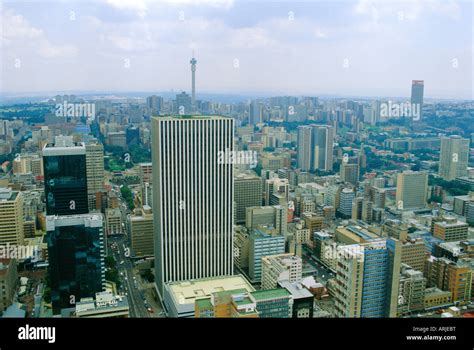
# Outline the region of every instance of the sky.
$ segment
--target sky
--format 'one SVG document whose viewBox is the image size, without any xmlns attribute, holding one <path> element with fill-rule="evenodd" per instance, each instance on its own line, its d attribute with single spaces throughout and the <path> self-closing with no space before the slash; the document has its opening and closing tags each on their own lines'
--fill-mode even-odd
<svg viewBox="0 0 474 350">
<path fill-rule="evenodd" d="M 1 2 L 1 30 L 0 37 L 1 63 L 0 92 L 4 94 L 81 91 L 191 91 L 190 59 L 194 53 L 197 60 L 196 83 L 197 99 L 200 93 L 296 95 L 384 96 L 409 97 L 412 80 L 425 80 L 425 97 L 457 99 L 473 99 L 473 6 L 470 0 L 403 0 L 394 2 L 385 0 L 282 1 L 246 0 L 103 0 L 69 1 L 5 0 Z"/>
</svg>

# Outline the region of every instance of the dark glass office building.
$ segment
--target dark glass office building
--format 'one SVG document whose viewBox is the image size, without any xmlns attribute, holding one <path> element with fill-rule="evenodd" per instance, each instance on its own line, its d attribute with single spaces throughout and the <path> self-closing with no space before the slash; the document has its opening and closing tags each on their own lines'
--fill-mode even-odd
<svg viewBox="0 0 474 350">
<path fill-rule="evenodd" d="M 61 309 L 74 307 L 81 298 L 94 297 L 96 293 L 104 290 L 105 282 L 105 274 L 103 224 L 102 214 L 85 214 L 70 216 L 47 216 L 47 234 L 46 238 L 48 247 L 49 263 L 49 285 L 51 289 L 51 300 L 54 314 L 59 314 Z"/>
<path fill-rule="evenodd" d="M 56 143 L 46 145 L 43 149 L 43 158 L 45 189 L 47 215 L 65 215 L 84 214 L 88 213 L 87 181 L 86 168 L 86 150 L 83 143 L 73 143 L 71 139 L 57 139 Z"/>
</svg>

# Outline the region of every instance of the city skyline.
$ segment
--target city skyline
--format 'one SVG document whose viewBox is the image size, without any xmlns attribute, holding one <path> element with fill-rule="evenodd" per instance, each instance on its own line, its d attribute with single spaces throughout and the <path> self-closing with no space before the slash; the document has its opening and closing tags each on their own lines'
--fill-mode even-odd
<svg viewBox="0 0 474 350">
<path fill-rule="evenodd" d="M 194 52 L 201 65 L 196 75 L 196 98 L 200 99 L 200 93 L 287 95 L 386 96 L 409 97 L 411 80 L 425 80 L 425 98 L 472 99 L 472 43 L 469 33 L 472 24 L 470 3 L 466 1 L 414 1 L 382 2 L 376 1 L 300 2 L 295 4 L 282 2 L 212 1 L 198 2 L 199 8 L 193 1 L 121 2 L 109 0 L 81 4 L 73 2 L 57 3 L 55 7 L 4 1 L 2 15 L 2 45 L 4 54 L 2 94 L 38 93 L 52 91 L 191 91 L 188 63 Z M 54 31 L 58 25 L 65 29 Z"/>
</svg>

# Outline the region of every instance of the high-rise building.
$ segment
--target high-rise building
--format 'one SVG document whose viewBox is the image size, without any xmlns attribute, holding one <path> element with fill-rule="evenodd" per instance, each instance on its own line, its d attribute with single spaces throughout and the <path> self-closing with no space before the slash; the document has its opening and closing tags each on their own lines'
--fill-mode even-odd
<svg viewBox="0 0 474 350">
<path fill-rule="evenodd" d="M 23 196 L 22 192 L 14 191 L 9 188 L 0 188 L 0 246 L 13 245 L 24 245 L 24 221 Z"/>
<path fill-rule="evenodd" d="M 302 277 L 302 261 L 301 257 L 291 254 L 282 254 L 276 255 L 266 256 L 262 258 L 262 264 L 261 287 L 263 289 L 274 289 L 278 287 L 278 283 L 285 280 L 292 283 L 301 281 Z"/>
<path fill-rule="evenodd" d="M 354 220 L 361 220 L 362 218 L 362 209 L 364 201 L 364 197 L 357 197 L 353 199 L 352 205 L 352 209 L 351 218 Z"/>
<path fill-rule="evenodd" d="M 446 137 L 441 137 L 441 146 L 439 166 L 439 174 L 443 179 L 451 181 L 459 177 L 467 176 L 467 170 L 469 158 L 469 148 L 470 140 L 456 135 Z"/>
<path fill-rule="evenodd" d="M 89 208 L 92 209 L 96 207 L 96 193 L 104 191 L 104 149 L 101 143 L 96 141 L 96 142 L 86 144 L 86 166 L 87 186 L 88 194 Z"/>
<path fill-rule="evenodd" d="M 301 217 L 302 219 L 305 223 L 306 228 L 308 228 L 310 232 L 310 236 L 311 238 L 315 231 L 316 232 L 320 231 L 322 229 L 324 221 L 324 217 L 320 215 L 313 213 L 302 213 Z"/>
<path fill-rule="evenodd" d="M 30 153 L 28 154 L 21 154 L 14 159 L 12 163 L 12 170 L 14 174 L 25 174 L 30 173 L 35 176 L 39 176 L 43 175 L 43 168 L 42 159 L 39 154 L 35 153 Z"/>
<path fill-rule="evenodd" d="M 337 317 L 396 317 L 399 283 L 400 263 L 400 242 L 388 238 L 385 242 L 381 240 L 368 243 L 339 246 L 339 256 L 341 257 L 337 265 L 335 296 L 335 309 Z"/>
<path fill-rule="evenodd" d="M 286 205 L 288 200 L 289 192 L 289 184 L 287 179 L 274 178 L 265 180 L 265 205 Z"/>
<path fill-rule="evenodd" d="M 254 124 L 262 123 L 264 120 L 263 114 L 264 108 L 264 104 L 261 102 L 257 101 L 253 101 L 250 103 L 249 116 L 249 124 L 255 125 Z"/>
<path fill-rule="evenodd" d="M 446 258 L 439 258 L 431 257 L 428 261 L 428 286 L 435 286 L 445 291 L 450 291 L 452 294 L 452 301 L 455 302 L 471 301 L 471 296 L 473 276 L 474 272 L 468 262 L 466 265 L 462 260 L 456 263 Z"/>
<path fill-rule="evenodd" d="M 403 241 L 407 240 L 408 234 L 408 226 L 404 223 L 399 220 L 386 220 L 383 225 L 382 228 L 384 235 L 390 237 L 395 238 L 398 240 Z"/>
<path fill-rule="evenodd" d="M 233 219 L 234 207 L 233 164 L 222 155 L 227 151 L 233 151 L 234 119 L 216 116 L 176 117 L 152 118 L 152 134 L 153 192 L 155 244 L 155 275 L 158 291 L 162 294 L 164 284 L 168 282 L 227 275 L 233 274 Z"/>
<path fill-rule="evenodd" d="M 284 288 L 276 288 L 269 290 L 261 290 L 250 292 L 250 298 L 255 302 L 258 313 L 260 318 L 290 318 L 292 314 L 292 305 L 293 301 L 290 293 Z"/>
<path fill-rule="evenodd" d="M 420 112 L 420 119 L 422 116 L 423 101 L 424 95 L 424 81 L 422 80 L 414 80 L 412 81 L 411 94 L 411 104 L 417 107 L 414 108 L 419 108 Z"/>
<path fill-rule="evenodd" d="M 176 95 L 176 106 L 178 114 L 183 115 L 190 115 L 192 112 L 192 99 L 188 94 L 183 91 L 180 94 Z"/>
<path fill-rule="evenodd" d="M 340 191 L 339 200 L 339 204 L 337 208 L 338 212 L 344 216 L 349 217 L 351 216 L 352 212 L 352 203 L 355 197 L 355 193 L 353 189 L 351 188 L 344 188 Z"/>
<path fill-rule="evenodd" d="M 236 175 L 234 182 L 235 190 L 235 195 L 234 197 L 236 209 L 235 217 L 236 223 L 244 223 L 246 218 L 246 208 L 258 206 L 261 206 L 262 202 L 262 190 L 263 192 L 262 180 L 257 176 L 249 174 L 240 173 Z"/>
<path fill-rule="evenodd" d="M 123 232 L 122 219 L 122 213 L 120 209 L 118 208 L 106 208 L 105 213 L 105 236 L 114 235 L 125 233 Z"/>
<path fill-rule="evenodd" d="M 141 195 L 142 205 L 147 205 L 153 208 L 152 181 L 152 162 L 146 163 L 139 163 L 139 173 L 141 189 Z"/>
<path fill-rule="evenodd" d="M 343 182 L 350 183 L 356 186 L 359 180 L 359 165 L 355 163 L 350 163 L 344 162 L 341 164 L 340 175 L 341 179 Z"/>
<path fill-rule="evenodd" d="M 396 202 L 397 208 L 401 210 L 407 210 L 420 208 L 424 208 L 426 205 L 427 190 L 428 182 L 428 174 L 423 172 L 405 171 L 398 174 L 397 179 Z"/>
<path fill-rule="evenodd" d="M 412 239 L 406 240 L 401 242 L 401 262 L 411 267 L 412 269 L 423 272 L 424 270 L 425 262 L 427 258 L 426 255 L 426 249 L 425 242 L 420 238 L 416 239 Z"/>
<path fill-rule="evenodd" d="M 277 205 L 278 206 L 251 207 L 246 209 L 246 221 L 245 226 L 249 229 L 263 229 L 261 228 L 272 229 L 277 234 L 286 235 L 287 231 L 287 208 L 283 206 Z"/>
<path fill-rule="evenodd" d="M 291 295 L 292 302 L 291 311 L 291 318 L 313 318 L 314 310 L 314 295 L 299 282 L 291 283 L 288 281 L 283 281 L 279 283 L 279 286 L 287 290 Z"/>
<path fill-rule="evenodd" d="M 13 303 L 15 296 L 16 289 L 18 282 L 18 273 L 16 260 L 12 259 L 0 258 L 0 315 Z"/>
<path fill-rule="evenodd" d="M 333 135 L 334 131 L 332 126 L 314 126 L 312 136 L 312 152 L 314 152 L 314 156 L 312 166 L 312 170 L 332 171 L 333 167 Z"/>
<path fill-rule="evenodd" d="M 432 224 L 432 231 L 433 236 L 442 240 L 446 242 L 455 241 L 466 240 L 468 237 L 468 232 L 469 226 L 467 223 L 459 221 L 454 217 L 445 217 L 439 220 L 434 220 Z"/>
<path fill-rule="evenodd" d="M 133 214 L 129 216 L 129 227 L 130 243 L 132 255 L 136 257 L 153 256 L 154 252 L 154 220 L 151 207 L 145 205 L 143 208 L 138 208 L 134 210 Z"/>
<path fill-rule="evenodd" d="M 311 166 L 312 156 L 312 149 L 311 145 L 312 135 L 312 126 L 298 126 L 298 146 L 297 163 L 299 168 L 303 171 L 308 171 L 312 170 Z"/>
<path fill-rule="evenodd" d="M 88 213 L 88 194 L 86 164 L 86 146 L 82 143 L 74 143 L 71 137 L 62 137 L 56 137 L 54 144 L 46 144 L 43 150 L 44 178 L 46 203 L 46 215 L 71 215 Z"/>
<path fill-rule="evenodd" d="M 46 222 L 50 282 L 53 313 L 58 314 L 61 309 L 73 307 L 81 298 L 92 297 L 98 292 L 103 291 L 105 284 L 104 239 L 102 214 L 80 214 L 67 216 L 59 216 L 47 215 Z"/>
<path fill-rule="evenodd" d="M 423 277 L 423 273 L 418 270 L 412 268 L 408 265 L 401 263 L 401 274 L 399 283 L 397 315 L 401 315 L 416 311 L 422 310 L 424 307 L 424 301 L 426 285 L 426 278 Z"/>
<path fill-rule="evenodd" d="M 113 146 L 122 148 L 123 150 L 127 150 L 127 146 L 126 133 L 123 131 L 119 131 L 115 132 L 108 132 L 107 135 L 107 143 L 109 146 Z"/>
<path fill-rule="evenodd" d="M 191 60 L 190 60 L 192 76 L 192 96 L 191 100 L 192 110 L 194 112 L 196 107 L 195 90 L 195 76 L 197 60 L 196 60 L 193 56 Z"/>
<path fill-rule="evenodd" d="M 153 95 L 146 98 L 146 103 L 147 107 L 152 115 L 156 115 L 160 113 L 163 103 L 163 98 L 155 95 Z"/>
<path fill-rule="evenodd" d="M 285 252 L 285 237 L 281 235 L 271 235 L 258 230 L 253 230 L 249 236 L 249 276 L 253 282 L 261 282 L 262 270 L 262 257 L 281 254 Z"/>
<path fill-rule="evenodd" d="M 318 170 L 325 171 L 331 171 L 333 167 L 333 142 L 334 132 L 332 126 L 322 125 L 313 125 L 309 126 L 300 126 L 298 129 L 298 167 L 303 171 L 314 171 Z"/>
</svg>

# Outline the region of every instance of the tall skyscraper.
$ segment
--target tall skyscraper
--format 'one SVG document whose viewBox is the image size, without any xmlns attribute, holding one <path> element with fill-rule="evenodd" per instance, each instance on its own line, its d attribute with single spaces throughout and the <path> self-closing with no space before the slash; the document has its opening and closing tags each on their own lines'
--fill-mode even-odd
<svg viewBox="0 0 474 350">
<path fill-rule="evenodd" d="M 340 176 L 342 181 L 345 182 L 350 183 L 356 186 L 359 180 L 359 165 L 356 163 L 351 163 L 345 162 L 343 161 L 341 165 L 340 172 Z"/>
<path fill-rule="evenodd" d="M 233 165 L 231 161 L 222 156 L 226 151 L 233 151 L 234 119 L 215 116 L 209 116 L 152 118 L 152 134 L 153 192 L 155 243 L 155 273 L 158 292 L 163 293 L 165 283 L 169 282 L 218 276 L 233 274 L 233 214 L 234 210 Z"/>
<path fill-rule="evenodd" d="M 419 106 L 420 113 L 420 117 L 422 117 L 422 112 L 424 93 L 424 81 L 422 80 L 414 80 L 412 81 L 411 94 L 411 104 L 417 106 Z"/>
<path fill-rule="evenodd" d="M 263 191 L 262 180 L 261 178 L 255 175 L 242 173 L 243 174 L 237 174 L 235 180 L 235 217 L 236 223 L 244 223 L 246 218 L 246 208 L 258 206 L 261 206 L 262 202 L 262 195 Z"/>
<path fill-rule="evenodd" d="M 71 215 L 88 213 L 88 196 L 86 166 L 86 148 L 84 143 L 77 143 L 73 142 L 72 137 L 57 136 L 54 144 L 46 144 L 43 150 L 44 180 L 45 184 L 46 210 L 46 215 Z"/>
<path fill-rule="evenodd" d="M 192 78 L 192 98 L 191 102 L 192 106 L 192 110 L 194 113 L 196 108 L 195 91 L 195 76 L 197 60 L 193 57 L 190 61 L 191 66 Z"/>
<path fill-rule="evenodd" d="M 313 170 L 331 171 L 333 168 L 333 126 L 314 126 L 313 129 L 312 142 L 314 155 L 312 171 Z"/>
<path fill-rule="evenodd" d="M 159 114 L 162 108 L 163 104 L 163 98 L 159 96 L 153 95 L 146 98 L 146 104 L 149 111 L 152 115 L 154 115 Z"/>
<path fill-rule="evenodd" d="M 46 223 L 50 278 L 51 298 L 54 314 L 58 314 L 62 308 L 72 308 L 82 298 L 95 296 L 95 293 L 103 291 L 105 286 L 104 242 L 103 237 L 103 223 L 102 214 L 82 214 L 84 215 L 47 216 Z"/>
<path fill-rule="evenodd" d="M 427 190 L 428 182 L 428 174 L 423 172 L 405 171 L 398 174 L 397 179 L 396 202 L 397 208 L 401 210 L 406 210 L 420 208 L 424 208 L 426 205 Z"/>
<path fill-rule="evenodd" d="M 441 138 L 441 145 L 439 167 L 439 175 L 446 180 L 453 180 L 459 177 L 467 176 L 467 171 L 469 156 L 469 148 L 470 140 L 456 135 Z"/>
<path fill-rule="evenodd" d="M 95 141 L 90 143 L 86 144 L 86 169 L 87 185 L 89 204 L 89 209 L 95 209 L 96 205 L 96 193 L 104 191 L 104 149 L 102 143 Z"/>
<path fill-rule="evenodd" d="M 340 191 L 339 198 L 339 204 L 337 207 L 338 212 L 343 215 L 349 217 L 351 216 L 352 212 L 352 203 L 355 197 L 355 193 L 353 189 L 351 188 L 344 188 Z"/>
<path fill-rule="evenodd" d="M 333 130 L 332 126 L 322 125 L 312 125 L 310 126 L 300 126 L 298 129 L 298 166 L 304 171 L 316 170 L 329 171 L 333 169 Z"/>
<path fill-rule="evenodd" d="M 183 115 L 190 115 L 192 111 L 192 107 L 193 103 L 192 104 L 192 99 L 187 93 L 183 92 L 179 93 L 181 94 L 176 95 L 176 106 L 178 114 Z"/>
<path fill-rule="evenodd" d="M 262 123 L 264 120 L 263 114 L 264 108 L 264 104 L 261 102 L 257 100 L 253 100 L 250 104 L 249 113 L 249 124 L 255 124 Z"/>
<path fill-rule="evenodd" d="M 312 155 L 311 145 L 312 135 L 312 126 L 298 126 L 298 146 L 297 163 L 299 168 L 303 171 L 311 171 Z"/>
</svg>

